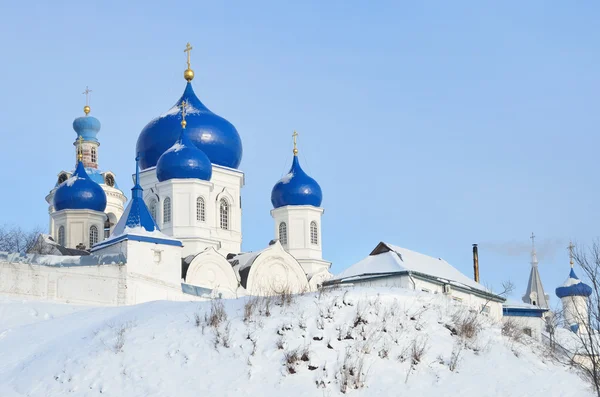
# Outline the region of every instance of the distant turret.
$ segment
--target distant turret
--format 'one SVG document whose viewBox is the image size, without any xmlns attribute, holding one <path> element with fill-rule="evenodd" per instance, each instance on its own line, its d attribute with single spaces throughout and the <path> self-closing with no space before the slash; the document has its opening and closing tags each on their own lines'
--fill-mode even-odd
<svg viewBox="0 0 600 397">
<path fill-rule="evenodd" d="M 535 236 L 532 232 L 531 238 L 532 242 L 531 259 L 531 269 L 527 289 L 525 294 L 522 299 L 524 303 L 527 303 L 545 309 L 549 309 L 549 295 L 545 294 L 538 268 L 538 261 L 535 246 Z"/>
</svg>

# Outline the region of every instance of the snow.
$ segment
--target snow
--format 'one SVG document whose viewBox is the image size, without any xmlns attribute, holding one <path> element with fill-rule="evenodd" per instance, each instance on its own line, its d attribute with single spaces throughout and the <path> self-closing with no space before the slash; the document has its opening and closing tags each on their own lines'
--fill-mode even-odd
<svg viewBox="0 0 600 397">
<path fill-rule="evenodd" d="M 177 152 L 185 148 L 185 145 L 181 143 L 178 141 L 166 151 L 164 153 Z"/>
<path fill-rule="evenodd" d="M 74 184 L 76 180 L 80 179 L 84 179 L 77 176 L 73 176 L 69 178 L 63 183 L 70 187 Z"/>
<path fill-rule="evenodd" d="M 334 279 L 341 279 L 371 274 L 392 273 L 407 271 L 412 271 L 422 273 L 437 278 L 442 282 L 461 286 L 464 288 L 471 288 L 485 292 L 489 292 L 484 286 L 476 282 L 463 274 L 444 260 L 440 258 L 436 258 L 400 247 L 388 244 L 385 244 L 394 251 L 387 252 L 376 255 L 371 255 L 358 262 L 334 277 Z"/>
<path fill-rule="evenodd" d="M 15 253 L 0 252 L 0 262 L 19 263 L 24 263 L 37 265 L 63 267 L 82 266 L 91 266 L 104 265 L 121 264 L 126 262 L 126 257 L 122 254 L 101 254 L 103 255 L 94 254 L 83 256 L 66 256 L 58 255 L 36 254 L 29 254 L 23 255 Z"/>
<path fill-rule="evenodd" d="M 482 329 L 476 338 L 467 341 L 455 372 L 449 369 L 450 356 L 462 340 L 445 327 L 461 306 L 442 296 L 404 290 L 354 288 L 347 291 L 341 289 L 295 297 L 288 306 L 276 298 L 269 302 L 269 316 L 265 312 L 266 298 L 252 300 L 258 308 L 244 321 L 244 305 L 253 298 L 217 301 L 223 303 L 228 318 L 216 327 L 196 324 L 196 314 L 202 324 L 215 302 L 172 302 L 160 301 L 127 307 L 94 308 L 0 298 L 0 397 L 70 395 L 81 396 L 199 396 L 340 396 L 341 371 L 347 353 L 354 363 L 364 360 L 365 387 L 347 391 L 352 396 L 385 396 L 410 395 L 426 397 L 457 395 L 463 397 L 538 396 L 585 397 L 593 395 L 582 379 L 569 368 L 546 359 L 542 345 L 527 337 L 524 343 L 514 342 L 501 335 L 500 326 L 481 316 Z M 410 358 L 400 359 L 415 340 L 426 344 L 424 355 L 415 365 Z M 308 360 L 291 363 L 292 375 L 285 364 L 285 355 L 297 348 L 308 350 Z M 223 335 L 228 335 L 227 347 L 223 343 Z"/>
<path fill-rule="evenodd" d="M 280 181 L 283 184 L 288 184 L 290 182 L 294 175 L 292 172 L 290 172 L 281 178 Z"/>
</svg>

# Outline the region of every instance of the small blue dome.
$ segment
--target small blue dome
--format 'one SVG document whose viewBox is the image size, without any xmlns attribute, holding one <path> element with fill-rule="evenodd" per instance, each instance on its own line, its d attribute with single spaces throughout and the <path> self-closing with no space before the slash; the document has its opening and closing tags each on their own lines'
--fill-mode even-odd
<svg viewBox="0 0 600 397">
<path fill-rule="evenodd" d="M 159 157 L 156 168 L 157 179 L 161 182 L 166 180 L 175 179 L 199 179 L 209 181 L 212 175 L 212 165 L 206 154 L 201 150 L 190 140 L 187 129 L 183 127 L 179 140 Z"/>
<path fill-rule="evenodd" d="M 85 116 L 77 118 L 73 121 L 73 128 L 76 132 L 78 137 L 82 137 L 85 141 L 89 141 L 98 142 L 97 137 L 96 137 L 101 127 L 100 121 L 94 117 L 90 116 Z"/>
<path fill-rule="evenodd" d="M 279 181 L 275 185 L 271 194 L 271 201 L 274 208 L 277 208 L 290 205 L 311 205 L 316 207 L 320 207 L 322 200 L 322 192 L 318 183 L 303 171 L 299 164 L 298 157 L 294 156 L 292 165 L 290 171 Z"/>
<path fill-rule="evenodd" d="M 555 288 L 556 295 L 560 298 L 568 297 L 577 296 L 589 297 L 593 292 L 591 287 L 584 283 L 579 280 L 579 279 L 572 268 L 569 277 L 565 283 L 561 287 Z"/>
<path fill-rule="evenodd" d="M 107 201 L 106 195 L 103 189 L 87 175 L 82 162 L 80 160 L 73 175 L 59 186 L 56 190 L 54 196 L 54 206 L 56 211 L 67 209 L 85 209 L 97 211 L 104 211 L 106 207 Z"/>
<path fill-rule="evenodd" d="M 192 85 L 188 82 L 182 96 L 169 111 L 148 123 L 139 135 L 136 148 L 136 152 L 140 154 L 140 168 L 145 169 L 156 166 L 160 156 L 178 140 L 180 128 L 179 106 L 184 99 L 188 103 L 187 116 L 187 128 L 190 140 L 205 153 L 213 164 L 219 165 L 231 168 L 237 168 L 241 161 L 243 149 L 240 137 L 234 126 L 226 120 L 210 111 L 197 97 L 193 90 Z"/>
</svg>

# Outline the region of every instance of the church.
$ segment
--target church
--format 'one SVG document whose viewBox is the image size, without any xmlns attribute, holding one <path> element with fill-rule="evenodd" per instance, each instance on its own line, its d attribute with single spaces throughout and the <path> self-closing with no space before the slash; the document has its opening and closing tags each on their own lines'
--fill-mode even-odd
<svg viewBox="0 0 600 397">
<path fill-rule="evenodd" d="M 84 115 L 73 120 L 75 133 L 75 170 L 59 172 L 55 185 L 46 198 L 50 218 L 49 233 L 44 244 L 71 250 L 67 256 L 37 255 L 10 259 L 28 266 L 15 265 L 2 271 L 0 291 L 70 302 L 100 304 L 132 304 L 160 299 L 185 300 L 215 297 L 233 298 L 246 295 L 266 295 L 314 291 L 331 276 L 329 269 L 332 264 L 322 258 L 321 219 L 323 215 L 321 186 L 303 171 L 298 158 L 297 133 L 293 134 L 294 147 L 292 164 L 288 173 L 274 185 L 271 195 L 274 236 L 270 244 L 258 252 L 242 252 L 242 216 L 241 193 L 244 183 L 244 173 L 239 168 L 243 153 L 242 140 L 236 128 L 226 119 L 210 111 L 196 95 L 192 83 L 194 73 L 191 67 L 191 46 L 186 45 L 187 67 L 184 72 L 186 83 L 182 94 L 173 107 L 147 124 L 139 134 L 136 149 L 134 185 L 129 203 L 117 183 L 115 174 L 99 167 L 101 121 L 90 115 L 89 94 L 87 87 Z"/>
<path fill-rule="evenodd" d="M 322 288 L 354 286 L 404 288 L 445 295 L 452 301 L 500 321 L 517 321 L 526 333 L 540 339 L 545 331 L 550 299 L 542 286 L 533 234 L 529 283 L 521 302 L 510 301 L 480 284 L 477 244 L 473 245 L 474 277 L 468 277 L 439 257 L 432 257 L 381 241 L 367 257 L 334 277 L 330 272 L 331 263 L 322 256 L 323 194 L 320 185 L 302 169 L 298 156 L 297 133 L 293 133 L 292 165 L 288 173 L 275 183 L 271 192 L 273 235 L 268 247 L 252 252 L 242 252 L 242 191 L 245 173 L 239 168 L 243 153 L 242 138 L 232 123 L 209 110 L 194 92 L 190 43 L 186 45 L 187 65 L 183 75 L 186 82 L 181 96 L 169 110 L 149 122 L 140 132 L 131 164 L 136 164 L 130 201 L 118 186 L 116 173 L 100 167 L 100 121 L 91 114 L 87 87 L 84 115 L 73 120 L 75 156 L 74 169 L 60 171 L 46 199 L 49 216 L 48 234 L 40 237 L 40 249 L 26 255 L 0 252 L 0 293 L 71 303 L 102 305 L 126 305 L 164 299 L 183 301 L 310 292 Z M 571 272 L 565 285 L 555 290 L 565 309 L 566 327 L 576 335 L 589 329 L 587 309 L 591 288 L 579 280 L 574 271 L 571 246 Z"/>
</svg>

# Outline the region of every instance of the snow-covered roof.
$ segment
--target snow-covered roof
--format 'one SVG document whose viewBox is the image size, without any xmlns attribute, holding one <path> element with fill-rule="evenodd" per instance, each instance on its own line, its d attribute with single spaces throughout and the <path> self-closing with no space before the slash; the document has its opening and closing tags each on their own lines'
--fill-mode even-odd
<svg viewBox="0 0 600 397">
<path fill-rule="evenodd" d="M 20 263 L 56 267 L 94 266 L 101 265 L 121 264 L 126 262 L 126 259 L 123 254 L 94 254 L 82 256 L 69 256 L 53 255 L 31 254 L 23 255 L 16 253 L 12 253 L 0 252 L 0 262 Z"/>
<path fill-rule="evenodd" d="M 489 294 L 490 292 L 482 285 L 476 282 L 463 274 L 444 260 L 440 258 L 436 258 L 387 243 L 381 242 L 371 253 L 370 255 L 334 277 L 330 282 L 359 280 L 362 278 L 390 275 L 402 272 L 416 272 L 437 279 L 441 282 L 450 284 L 467 289 L 474 289 Z"/>
</svg>

